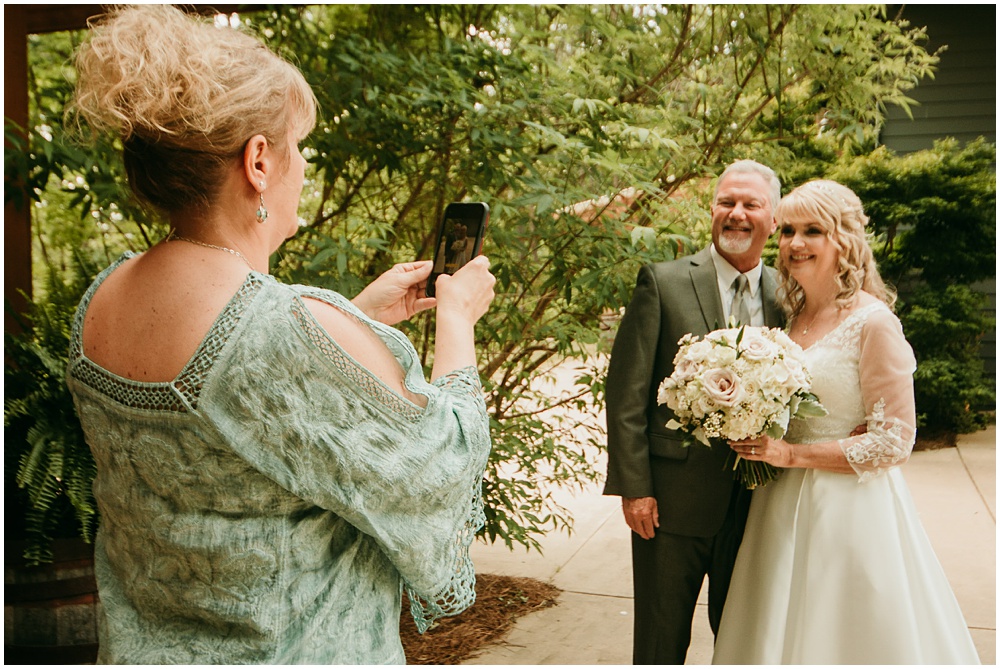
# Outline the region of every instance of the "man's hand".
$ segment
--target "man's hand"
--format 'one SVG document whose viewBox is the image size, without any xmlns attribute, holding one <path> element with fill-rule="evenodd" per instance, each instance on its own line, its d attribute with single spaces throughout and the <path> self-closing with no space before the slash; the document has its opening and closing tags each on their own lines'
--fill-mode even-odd
<svg viewBox="0 0 1000 669">
<path fill-rule="evenodd" d="M 644 539 L 652 539 L 655 533 L 655 529 L 659 527 L 657 503 L 655 497 L 626 498 L 622 497 L 622 506 L 625 519 L 630 529 Z"/>
</svg>

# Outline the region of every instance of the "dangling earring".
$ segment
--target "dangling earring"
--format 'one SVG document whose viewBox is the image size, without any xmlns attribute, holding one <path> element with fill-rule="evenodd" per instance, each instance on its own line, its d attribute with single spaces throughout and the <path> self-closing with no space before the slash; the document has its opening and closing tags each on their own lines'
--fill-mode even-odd
<svg viewBox="0 0 1000 669">
<path fill-rule="evenodd" d="M 268 214 L 263 197 L 263 190 L 265 186 L 264 180 L 259 182 L 261 190 L 259 194 L 260 205 L 257 211 L 255 212 L 257 221 L 262 224 L 266 221 Z"/>
</svg>

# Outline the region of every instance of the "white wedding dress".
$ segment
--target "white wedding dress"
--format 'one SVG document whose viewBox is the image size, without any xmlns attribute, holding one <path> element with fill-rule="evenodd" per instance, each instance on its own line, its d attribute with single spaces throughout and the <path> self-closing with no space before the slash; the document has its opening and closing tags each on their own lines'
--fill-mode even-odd
<svg viewBox="0 0 1000 669">
<path fill-rule="evenodd" d="M 857 476 L 810 469 L 784 469 L 777 480 L 755 491 L 715 647 L 713 664 L 980 664 L 963 616 L 924 530 L 899 466 L 908 459 L 915 433 L 912 376 L 916 363 L 896 317 L 881 302 L 860 308 L 806 352 L 815 391 L 830 415 L 791 423 L 786 439 L 791 443 L 839 441 Z M 869 427 L 866 435 L 850 438 L 853 429 L 864 422 Z"/>
</svg>

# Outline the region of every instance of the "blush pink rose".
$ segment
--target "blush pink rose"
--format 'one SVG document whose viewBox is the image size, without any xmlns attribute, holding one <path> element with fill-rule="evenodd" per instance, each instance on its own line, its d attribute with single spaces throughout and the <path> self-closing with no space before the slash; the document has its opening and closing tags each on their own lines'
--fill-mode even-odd
<svg viewBox="0 0 1000 669">
<path fill-rule="evenodd" d="M 711 369 L 702 376 L 702 382 L 705 393 L 716 405 L 726 407 L 733 407 L 739 404 L 745 398 L 745 391 L 738 376 L 729 369 Z"/>
</svg>

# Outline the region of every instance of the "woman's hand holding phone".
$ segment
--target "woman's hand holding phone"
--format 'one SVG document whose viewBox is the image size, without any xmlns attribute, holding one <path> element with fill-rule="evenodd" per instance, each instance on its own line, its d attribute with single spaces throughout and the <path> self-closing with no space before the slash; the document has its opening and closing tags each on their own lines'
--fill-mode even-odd
<svg viewBox="0 0 1000 669">
<path fill-rule="evenodd" d="M 437 278 L 437 304 L 435 353 L 432 380 L 458 369 L 477 366 L 474 338 L 474 325 L 487 311 L 494 296 L 495 277 L 489 272 L 489 260 L 483 256 L 477 256 L 452 275 L 443 274 Z"/>
<path fill-rule="evenodd" d="M 393 325 L 410 318 L 417 313 L 435 306 L 436 300 L 430 297 L 425 297 L 424 292 L 432 267 L 432 261 L 418 261 L 397 264 L 374 280 L 351 301 L 370 317 L 388 325 Z"/>
<path fill-rule="evenodd" d="M 492 288 L 496 280 L 489 271 L 489 260 L 483 256 L 478 256 L 452 275 L 442 275 L 438 280 L 443 289 L 439 290 L 437 298 L 422 296 L 432 265 L 431 260 L 397 264 L 374 280 L 351 301 L 372 318 L 389 325 L 394 325 L 424 310 L 444 304 L 445 318 L 453 317 L 468 320 L 472 325 L 485 314 L 494 296 Z"/>
<path fill-rule="evenodd" d="M 481 255 L 474 258 L 452 275 L 444 274 L 437 277 L 437 305 L 438 319 L 464 319 L 472 326 L 486 313 L 495 295 L 493 290 L 496 280 L 489 270 L 490 263 L 487 257 Z"/>
</svg>

